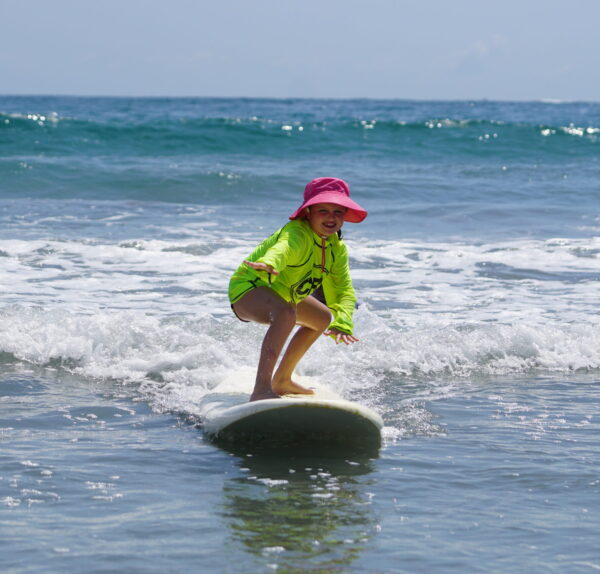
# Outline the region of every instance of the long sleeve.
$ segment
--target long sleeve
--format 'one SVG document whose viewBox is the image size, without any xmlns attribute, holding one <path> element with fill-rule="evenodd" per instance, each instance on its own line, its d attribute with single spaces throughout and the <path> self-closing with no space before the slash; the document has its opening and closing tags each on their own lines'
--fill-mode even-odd
<svg viewBox="0 0 600 574">
<path fill-rule="evenodd" d="M 307 253 L 307 242 L 302 232 L 295 226 L 286 225 L 278 233 L 273 236 L 273 241 L 268 244 L 263 244 L 264 248 L 261 253 L 254 252 L 251 256 L 257 257 L 251 260 L 269 265 L 275 270 L 281 273 L 288 267 L 297 267 L 303 264 L 302 258 L 307 259 L 311 255 Z M 268 280 L 270 277 L 270 283 L 275 283 L 280 275 L 271 275 L 267 279 L 265 276 L 270 274 L 262 272 L 261 277 Z"/>
<path fill-rule="evenodd" d="M 326 301 L 328 306 L 334 314 L 334 319 L 329 328 L 335 328 L 345 333 L 352 334 L 353 330 L 353 322 L 352 318 L 356 303 L 356 297 L 350 274 L 347 247 L 341 242 L 340 247 L 330 273 L 323 283 L 323 288 Z"/>
</svg>

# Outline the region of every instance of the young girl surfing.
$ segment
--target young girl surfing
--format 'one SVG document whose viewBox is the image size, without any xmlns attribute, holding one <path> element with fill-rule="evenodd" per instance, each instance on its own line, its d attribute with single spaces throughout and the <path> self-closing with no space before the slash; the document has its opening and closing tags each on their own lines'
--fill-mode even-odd
<svg viewBox="0 0 600 574">
<path fill-rule="evenodd" d="M 350 344 L 359 340 L 353 336 L 352 315 L 355 307 L 356 299 L 350 276 L 347 250 L 339 232 L 345 221 L 360 223 L 368 213 L 350 198 L 349 187 L 343 180 L 335 178 L 318 178 L 307 184 L 304 193 L 304 203 L 289 217 L 291 221 L 257 246 L 247 259 L 234 272 L 229 285 L 229 297 L 233 311 L 240 320 L 247 322 L 252 321 L 269 325 L 262 344 L 255 384 L 250 401 L 274 398 L 284 394 L 313 394 L 312 390 L 292 381 L 293 370 L 312 344 L 323 334 L 330 336 L 338 343 Z M 277 368 L 275 368 L 284 346 L 295 325 L 300 325 L 289 343 Z M 325 304 L 310 294 L 319 288 L 323 291 Z"/>
</svg>

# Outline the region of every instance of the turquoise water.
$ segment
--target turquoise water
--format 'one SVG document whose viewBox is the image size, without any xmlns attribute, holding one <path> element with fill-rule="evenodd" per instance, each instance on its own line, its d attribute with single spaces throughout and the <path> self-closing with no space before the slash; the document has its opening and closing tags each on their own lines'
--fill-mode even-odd
<svg viewBox="0 0 600 574">
<path fill-rule="evenodd" d="M 597 307 L 600 275 L 600 104 L 542 103 L 209 99 L 113 99 L 0 97 L 0 563 L 3 572 L 113 572 L 209 571 L 214 572 L 596 572 L 600 567 L 599 468 L 600 332 Z M 306 456 L 224 451 L 203 436 L 200 402 L 225 379 L 254 367 L 263 332 L 260 326 L 242 324 L 231 316 L 225 292 L 229 274 L 258 241 L 282 224 L 298 204 L 304 183 L 313 177 L 332 174 L 347 179 L 357 200 L 371 212 L 365 223 L 344 227 L 360 304 L 355 316 L 360 343 L 345 350 L 320 341 L 301 363 L 300 372 L 332 385 L 344 397 L 365 403 L 384 417 L 384 444 L 377 456 L 340 456 L 336 451 Z"/>
</svg>

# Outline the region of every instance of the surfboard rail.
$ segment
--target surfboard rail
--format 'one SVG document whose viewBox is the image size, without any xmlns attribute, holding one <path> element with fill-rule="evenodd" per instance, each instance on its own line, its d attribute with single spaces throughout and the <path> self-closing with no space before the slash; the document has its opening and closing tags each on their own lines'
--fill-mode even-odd
<svg viewBox="0 0 600 574">
<path fill-rule="evenodd" d="M 270 399 L 240 404 L 215 410 L 208 413 L 204 423 L 204 430 L 216 443 L 245 444 L 299 447 L 322 446 L 373 447 L 378 448 L 381 443 L 381 431 L 383 424 L 381 417 L 369 408 L 354 402 L 341 399 L 323 399 L 313 396 L 285 396 L 279 399 Z"/>
</svg>

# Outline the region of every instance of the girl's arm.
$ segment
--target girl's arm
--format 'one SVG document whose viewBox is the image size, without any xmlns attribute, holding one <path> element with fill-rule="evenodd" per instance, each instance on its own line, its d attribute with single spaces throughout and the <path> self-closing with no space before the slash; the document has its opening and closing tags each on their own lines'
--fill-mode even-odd
<svg viewBox="0 0 600 574">
<path fill-rule="evenodd" d="M 332 270 L 332 272 L 328 279 L 323 285 L 327 305 L 334 314 L 334 320 L 328 329 L 334 334 L 338 332 L 352 337 L 353 327 L 352 317 L 356 304 L 356 297 L 350 275 L 347 250 L 344 244 Z"/>
<path fill-rule="evenodd" d="M 275 275 L 279 275 L 279 271 L 273 268 L 272 266 L 262 262 L 256 262 L 245 260 L 244 263 L 250 267 L 258 271 L 263 271 L 269 274 Z"/>
<path fill-rule="evenodd" d="M 294 264 L 297 258 L 306 251 L 306 241 L 303 231 L 290 222 L 260 246 L 264 248 L 260 254 L 253 252 L 250 257 L 253 261 L 248 260 L 244 263 L 256 271 L 266 273 L 270 282 L 275 280 L 275 276 L 279 275 L 285 268 L 289 264 Z"/>
</svg>

